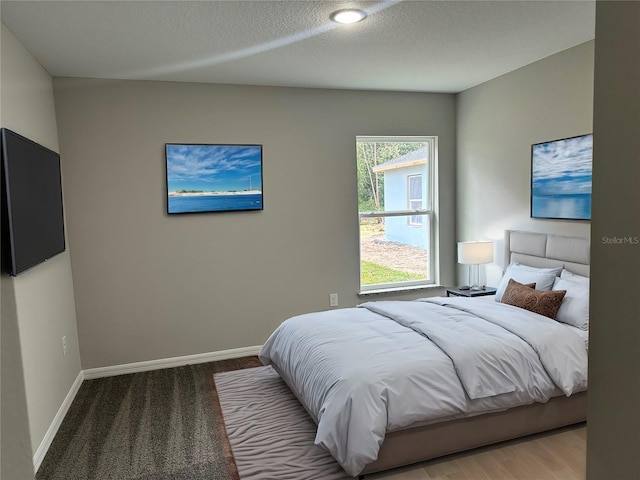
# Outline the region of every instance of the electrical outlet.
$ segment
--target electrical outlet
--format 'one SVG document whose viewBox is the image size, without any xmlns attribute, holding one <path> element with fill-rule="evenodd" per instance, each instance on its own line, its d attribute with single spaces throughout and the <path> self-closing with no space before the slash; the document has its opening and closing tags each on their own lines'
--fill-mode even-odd
<svg viewBox="0 0 640 480">
<path fill-rule="evenodd" d="M 62 340 L 63 354 L 66 355 L 67 351 L 66 336 L 62 336 Z"/>
<path fill-rule="evenodd" d="M 334 293 L 330 294 L 330 306 L 334 307 L 337 306 L 338 306 L 338 295 L 337 293 Z"/>
</svg>

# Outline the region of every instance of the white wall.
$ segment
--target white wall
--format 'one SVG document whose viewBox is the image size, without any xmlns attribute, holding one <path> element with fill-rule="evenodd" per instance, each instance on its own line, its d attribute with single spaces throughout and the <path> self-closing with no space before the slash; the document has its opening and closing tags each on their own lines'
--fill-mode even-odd
<svg viewBox="0 0 640 480">
<path fill-rule="evenodd" d="M 15 323 L 11 327 L 12 334 L 7 340 L 19 340 L 19 353 L 15 344 L 10 347 L 15 351 L 13 360 L 17 362 L 19 355 L 22 365 L 32 454 L 37 450 L 59 409 L 80 371 L 80 362 L 70 258 L 70 245 L 67 241 L 67 251 L 13 278 L 2 276 L 3 291 L 12 292 L 14 306 L 6 319 L 3 313 L 3 332 L 5 328 L 5 321 Z M 2 23 L 1 90 L 1 103 L 2 125 L 58 152 L 58 140 L 51 77 L 18 41 Z M 63 356 L 61 337 L 66 336 L 68 352 Z M 5 389 L 4 362 L 3 362 L 3 401 Z M 3 334 L 3 357 L 5 349 L 5 338 Z M 3 449 L 5 440 L 12 437 L 3 436 Z"/>
<path fill-rule="evenodd" d="M 594 142 L 593 203 L 589 371 L 589 398 L 587 460 L 587 480 L 609 479 L 628 480 L 640 478 L 640 195 L 640 30 L 640 2 L 603 2 L 596 3 L 596 24 L 594 122 Z"/>
<path fill-rule="evenodd" d="M 261 345 L 274 328 L 289 316 L 329 308 L 329 293 L 339 293 L 340 306 L 354 306 L 363 300 L 357 296 L 359 281 L 355 140 L 357 135 L 437 135 L 439 139 L 442 274 L 443 282 L 453 282 L 455 99 L 454 95 L 259 87 L 159 82 L 55 78 L 54 87 L 60 139 L 83 369 Z M 264 145 L 264 211 L 167 216 L 166 205 L 164 143 L 256 143 Z M 425 293 L 398 295 L 390 298 L 414 298 Z"/>
<path fill-rule="evenodd" d="M 504 229 L 516 229 L 584 236 L 589 236 L 590 222 L 531 219 L 530 204 L 531 144 L 592 132 L 593 98 L 593 62 L 594 42 L 591 41 L 549 57 L 458 94 L 457 99 L 457 152 L 456 175 L 457 201 L 457 241 L 495 240 L 495 263 L 486 266 L 487 284 L 496 286 L 500 278 L 504 261 L 502 257 Z M 466 279 L 466 270 L 460 269 L 461 277 Z"/>
</svg>

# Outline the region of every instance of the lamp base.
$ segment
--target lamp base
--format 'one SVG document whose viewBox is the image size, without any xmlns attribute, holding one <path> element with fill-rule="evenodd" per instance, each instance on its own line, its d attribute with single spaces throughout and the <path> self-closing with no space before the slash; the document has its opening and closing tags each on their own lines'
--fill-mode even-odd
<svg viewBox="0 0 640 480">
<path fill-rule="evenodd" d="M 462 285 L 464 286 L 459 286 L 458 289 L 461 290 L 471 290 L 472 288 L 471 286 L 467 285 Z"/>
</svg>

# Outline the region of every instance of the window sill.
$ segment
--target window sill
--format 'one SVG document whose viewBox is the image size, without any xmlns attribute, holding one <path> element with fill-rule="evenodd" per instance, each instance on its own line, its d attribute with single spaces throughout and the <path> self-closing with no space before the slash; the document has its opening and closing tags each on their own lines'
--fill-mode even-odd
<svg viewBox="0 0 640 480">
<path fill-rule="evenodd" d="M 395 294 L 408 293 L 422 291 L 436 290 L 441 289 L 443 290 L 446 287 L 439 285 L 413 285 L 415 286 L 399 287 L 395 287 L 376 289 L 361 291 L 357 294 L 359 297 L 363 297 L 373 295 Z"/>
</svg>

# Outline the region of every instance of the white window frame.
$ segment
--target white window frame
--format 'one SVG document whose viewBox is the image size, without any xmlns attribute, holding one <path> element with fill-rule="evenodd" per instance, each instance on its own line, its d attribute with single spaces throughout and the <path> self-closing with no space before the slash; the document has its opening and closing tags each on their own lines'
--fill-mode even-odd
<svg viewBox="0 0 640 480">
<path fill-rule="evenodd" d="M 429 150 L 428 160 L 423 173 L 426 177 L 426 181 L 423 185 L 423 208 L 392 211 L 362 212 L 358 211 L 358 219 L 359 245 L 361 245 L 359 222 L 361 218 L 405 216 L 413 214 L 422 216 L 427 225 L 428 238 L 427 249 L 428 253 L 427 274 L 427 279 L 366 285 L 362 285 L 362 273 L 359 269 L 360 294 L 407 290 L 437 285 L 438 281 L 439 263 L 436 234 L 438 230 L 438 202 L 438 180 L 437 176 L 438 148 L 438 136 L 368 136 L 358 135 L 356 139 L 356 145 L 360 142 L 419 142 L 426 143 Z M 362 263 L 359 256 L 359 268 Z"/>
</svg>

